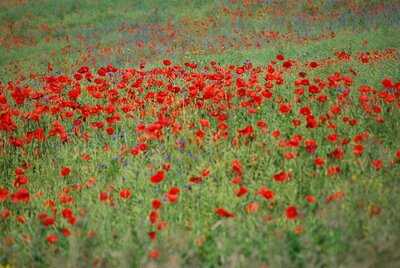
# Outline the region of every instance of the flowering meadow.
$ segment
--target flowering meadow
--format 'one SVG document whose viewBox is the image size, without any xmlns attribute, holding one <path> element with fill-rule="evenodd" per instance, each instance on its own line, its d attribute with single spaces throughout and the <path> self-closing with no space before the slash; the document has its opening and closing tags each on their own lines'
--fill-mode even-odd
<svg viewBox="0 0 400 268">
<path fill-rule="evenodd" d="M 355 0 L 288 1 L 258 0 L 188 1 L 68 0 L 56 1 L 1 0 L 0 9 L 0 267 L 371 267 L 400 267 L 400 58 L 400 5 L 399 1 Z"/>
</svg>

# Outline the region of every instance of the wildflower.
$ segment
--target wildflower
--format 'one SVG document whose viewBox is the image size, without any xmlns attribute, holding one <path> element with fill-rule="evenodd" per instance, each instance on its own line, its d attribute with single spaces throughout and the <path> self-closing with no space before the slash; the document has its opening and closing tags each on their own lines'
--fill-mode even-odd
<svg viewBox="0 0 400 268">
<path fill-rule="evenodd" d="M 232 161 L 232 169 L 238 176 L 242 175 L 243 171 L 242 165 L 241 164 L 239 160 L 236 159 Z"/>
<path fill-rule="evenodd" d="M 296 219 L 298 216 L 298 212 L 296 207 L 294 206 L 290 206 L 286 208 L 285 213 L 287 219 L 292 220 Z"/>
<path fill-rule="evenodd" d="M 99 200 L 103 202 L 109 200 L 109 198 L 110 198 L 108 193 L 106 192 L 100 192 L 99 195 Z"/>
<path fill-rule="evenodd" d="M 230 218 L 235 216 L 234 213 L 231 212 L 223 208 L 216 208 L 215 211 L 216 214 L 221 217 L 226 218 Z"/>
<path fill-rule="evenodd" d="M 315 196 L 311 195 L 306 195 L 305 197 L 306 201 L 310 204 L 312 204 L 316 202 L 316 200 Z"/>
<path fill-rule="evenodd" d="M 278 182 L 284 182 L 288 180 L 291 176 L 291 173 L 282 171 L 278 173 L 273 176 L 274 180 Z"/>
<path fill-rule="evenodd" d="M 262 188 L 261 186 L 257 192 L 257 194 L 261 196 L 267 200 L 273 200 L 275 195 L 275 193 L 271 190 L 266 187 L 262 186 Z"/>
<path fill-rule="evenodd" d="M 157 221 L 159 216 L 157 211 L 153 210 L 152 210 L 149 215 L 149 220 L 151 224 L 155 224 Z"/>
<path fill-rule="evenodd" d="M 373 166 L 375 170 L 379 170 L 382 169 L 383 165 L 383 161 L 378 159 L 379 160 L 373 160 L 372 162 L 372 166 Z"/>
<path fill-rule="evenodd" d="M 66 237 L 67 237 L 71 235 L 71 231 L 67 228 L 63 228 L 62 227 L 61 232 L 65 238 Z"/>
<path fill-rule="evenodd" d="M 57 235 L 53 234 L 49 234 L 46 238 L 47 242 L 50 244 L 54 244 L 58 242 L 58 239 Z"/>
<path fill-rule="evenodd" d="M 0 202 L 4 201 L 8 198 L 9 192 L 7 188 L 0 187 Z"/>
<path fill-rule="evenodd" d="M 11 211 L 9 209 L 5 208 L 4 209 L 0 211 L 0 218 L 4 220 L 6 220 L 11 215 Z"/>
<path fill-rule="evenodd" d="M 30 198 L 30 195 L 28 190 L 24 188 L 21 188 L 16 192 L 11 195 L 11 198 L 12 202 L 16 203 L 21 202 L 29 202 Z"/>
<path fill-rule="evenodd" d="M 163 170 L 159 171 L 151 177 L 151 181 L 153 184 L 157 184 L 164 180 L 165 176 L 165 174 Z"/>
<path fill-rule="evenodd" d="M 283 61 L 285 59 L 283 55 L 282 54 L 278 54 L 276 57 L 277 60 L 279 61 Z"/>
<path fill-rule="evenodd" d="M 291 105 L 287 103 L 284 103 L 280 105 L 279 110 L 282 114 L 286 114 L 290 113 L 292 108 L 291 109 Z"/>
<path fill-rule="evenodd" d="M 162 204 L 160 200 L 158 199 L 154 199 L 151 204 L 152 204 L 152 208 L 154 209 L 158 209 L 161 208 Z"/>
<path fill-rule="evenodd" d="M 249 190 L 245 187 L 243 186 L 239 188 L 240 189 L 235 190 L 235 195 L 238 197 L 242 197 L 246 195 L 247 195 L 248 191 Z"/>
<path fill-rule="evenodd" d="M 328 196 L 325 200 L 326 203 L 329 203 L 333 201 L 339 200 L 343 198 L 344 198 L 345 195 L 344 192 L 340 191 L 338 191 Z"/>
<path fill-rule="evenodd" d="M 166 196 L 167 196 L 168 201 L 171 203 L 175 203 L 179 197 L 180 189 L 177 187 L 172 187 L 168 192 Z"/>
<path fill-rule="evenodd" d="M 60 175 L 64 177 L 69 175 L 71 171 L 72 170 L 68 167 L 62 167 L 60 173 Z"/>
<path fill-rule="evenodd" d="M 159 258 L 160 256 L 160 254 L 158 250 L 154 249 L 150 251 L 148 255 L 149 258 L 155 260 Z"/>
<path fill-rule="evenodd" d="M 258 211 L 259 207 L 259 203 L 255 202 L 251 202 L 247 204 L 245 208 L 246 212 L 249 213 L 254 213 Z"/>
<path fill-rule="evenodd" d="M 131 191 L 129 189 L 125 188 L 121 190 L 119 194 L 122 199 L 129 199 L 131 196 Z"/>
<path fill-rule="evenodd" d="M 157 233 L 153 231 L 149 232 L 148 231 L 148 235 L 151 240 L 155 240 L 157 236 Z"/>
</svg>

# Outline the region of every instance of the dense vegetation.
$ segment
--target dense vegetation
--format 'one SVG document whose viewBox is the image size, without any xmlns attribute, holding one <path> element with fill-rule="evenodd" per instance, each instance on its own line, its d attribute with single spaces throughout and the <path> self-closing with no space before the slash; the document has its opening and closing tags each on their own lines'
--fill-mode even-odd
<svg viewBox="0 0 400 268">
<path fill-rule="evenodd" d="M 399 265 L 400 210 L 400 65 L 398 52 L 400 36 L 400 4 L 396 1 L 275 1 L 271 0 L 189 1 L 68 0 L 58 1 L 5 1 L 0 5 L 0 267 L 323 267 L 395 267 Z"/>
</svg>

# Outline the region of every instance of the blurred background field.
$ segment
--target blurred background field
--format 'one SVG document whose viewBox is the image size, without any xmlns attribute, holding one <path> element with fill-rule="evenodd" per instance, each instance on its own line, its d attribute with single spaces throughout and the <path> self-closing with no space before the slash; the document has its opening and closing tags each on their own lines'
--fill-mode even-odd
<svg viewBox="0 0 400 268">
<path fill-rule="evenodd" d="M 378 1 L 374 0 L 356 1 L 327 0 L 323 1 L 270 1 L 266 0 L 232 1 L 209 1 L 205 0 L 185 1 L 125 1 L 121 0 L 109 1 L 101 0 L 65 1 L 15 1 L 5 0 L 0 2 L 0 74 L 3 79 L 21 72 L 46 70 L 49 62 L 64 72 L 87 63 L 97 66 L 110 63 L 120 67 L 135 65 L 142 62 L 152 64 L 166 58 L 171 58 L 178 61 L 193 59 L 197 61 L 215 59 L 222 63 L 241 63 L 250 57 L 254 63 L 265 63 L 266 58 L 280 52 L 290 57 L 317 58 L 328 54 L 335 50 L 346 49 L 349 53 L 366 50 L 397 46 L 398 38 L 400 3 L 395 0 Z M 362 44 L 366 38 L 370 42 Z"/>
</svg>

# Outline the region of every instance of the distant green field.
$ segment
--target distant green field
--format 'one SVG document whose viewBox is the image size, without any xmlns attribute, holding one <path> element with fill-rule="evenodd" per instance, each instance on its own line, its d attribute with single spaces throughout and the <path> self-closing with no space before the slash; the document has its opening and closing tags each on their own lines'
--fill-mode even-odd
<svg viewBox="0 0 400 268">
<path fill-rule="evenodd" d="M 63 0 L 54 1 L 2 0 L 0 8 L 0 267 L 322 267 L 400 267 L 400 219 L 400 120 L 400 5 L 399 1 L 353 0 L 294 1 L 256 0 L 193 1 Z"/>
</svg>

